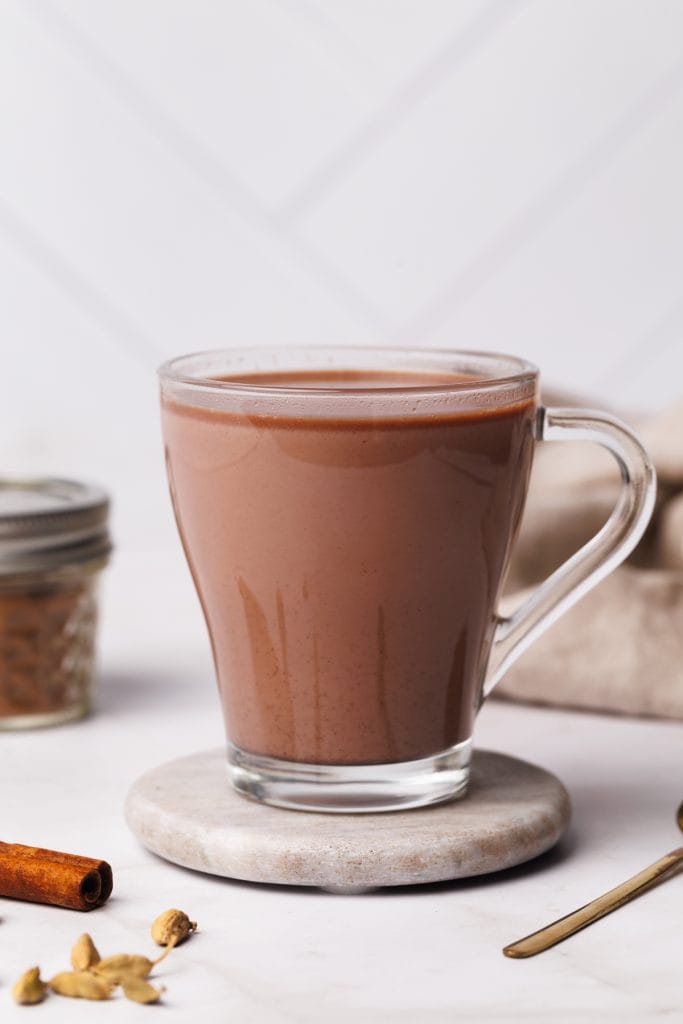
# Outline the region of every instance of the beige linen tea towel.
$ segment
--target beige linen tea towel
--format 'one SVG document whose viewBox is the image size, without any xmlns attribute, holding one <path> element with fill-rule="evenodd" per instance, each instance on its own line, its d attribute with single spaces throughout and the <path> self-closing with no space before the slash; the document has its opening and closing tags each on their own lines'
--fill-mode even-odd
<svg viewBox="0 0 683 1024">
<path fill-rule="evenodd" d="M 555 624 L 513 665 L 496 692 L 500 696 L 543 704 L 683 719 L 683 401 L 661 415 L 634 424 L 653 458 L 658 472 L 658 501 L 650 528 L 630 559 L 593 590 Z M 536 457 L 527 507 L 511 568 L 504 608 L 514 607 L 523 596 L 600 528 L 613 508 L 619 484 L 612 457 L 589 445 L 540 446 Z"/>
</svg>

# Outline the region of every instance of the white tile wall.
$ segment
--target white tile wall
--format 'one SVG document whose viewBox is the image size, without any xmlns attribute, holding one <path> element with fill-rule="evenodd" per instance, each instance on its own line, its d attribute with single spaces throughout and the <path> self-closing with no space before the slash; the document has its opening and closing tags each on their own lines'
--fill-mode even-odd
<svg viewBox="0 0 683 1024">
<path fill-rule="evenodd" d="M 188 0 L 0 0 L 0 299 L 3 370 L 0 376 L 0 471 L 51 471 L 98 478 L 116 493 L 118 542 L 137 549 L 175 547 L 161 464 L 153 368 L 165 355 L 228 343 L 379 339 L 513 350 L 538 362 L 551 382 L 603 395 L 611 403 L 656 408 L 683 392 L 683 2 L 675 0 Z"/>
</svg>

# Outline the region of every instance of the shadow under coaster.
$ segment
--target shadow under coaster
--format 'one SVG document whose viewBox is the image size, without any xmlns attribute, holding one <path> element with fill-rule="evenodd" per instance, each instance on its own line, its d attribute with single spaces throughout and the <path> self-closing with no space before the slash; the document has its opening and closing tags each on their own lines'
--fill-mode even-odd
<svg viewBox="0 0 683 1024">
<path fill-rule="evenodd" d="M 348 890 L 428 883 L 487 874 L 523 863 L 550 849 L 562 836 L 570 817 L 570 802 L 562 782 L 545 770 L 509 756 L 481 750 L 474 753 L 470 787 L 464 799 L 422 809 L 374 814 L 325 814 L 285 810 L 248 800 L 234 791 L 228 779 L 225 750 L 219 749 L 183 757 L 151 770 L 134 784 L 126 801 L 126 819 L 133 832 L 149 850 L 181 866 L 225 877 L 256 882 Z"/>
</svg>

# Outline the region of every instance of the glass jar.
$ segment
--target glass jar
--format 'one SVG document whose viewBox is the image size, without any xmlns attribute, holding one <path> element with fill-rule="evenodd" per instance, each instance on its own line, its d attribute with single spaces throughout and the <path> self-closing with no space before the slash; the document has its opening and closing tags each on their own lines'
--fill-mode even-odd
<svg viewBox="0 0 683 1024">
<path fill-rule="evenodd" d="M 90 708 L 94 673 L 97 614 L 97 581 L 100 570 L 107 564 L 111 548 L 108 526 L 109 500 L 100 488 L 74 481 L 53 478 L 34 480 L 0 479 L 0 730 L 52 725 L 82 717 Z"/>
</svg>

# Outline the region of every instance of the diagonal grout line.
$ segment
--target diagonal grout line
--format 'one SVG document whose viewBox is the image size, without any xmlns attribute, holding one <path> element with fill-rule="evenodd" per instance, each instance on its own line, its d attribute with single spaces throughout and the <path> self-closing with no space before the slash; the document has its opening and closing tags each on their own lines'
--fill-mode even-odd
<svg viewBox="0 0 683 1024">
<path fill-rule="evenodd" d="M 492 0 L 445 44 L 445 46 L 394 92 L 388 102 L 360 127 L 329 160 L 316 170 L 306 183 L 290 195 L 278 208 L 283 223 L 292 223 L 300 219 L 346 173 L 380 142 L 395 131 L 409 113 L 428 97 L 440 82 L 459 69 L 496 30 L 529 0 Z"/>
<path fill-rule="evenodd" d="M 395 334 L 396 340 L 405 342 L 435 329 L 456 312 L 485 284 L 518 254 L 546 224 L 581 193 L 590 181 L 607 168 L 630 141 L 634 138 L 664 109 L 683 85 L 683 59 L 678 61 L 619 118 L 592 143 L 587 146 L 540 194 L 505 225 L 468 265 L 456 274 L 449 284 L 407 321 Z"/>
<path fill-rule="evenodd" d="M 156 366 L 166 353 L 85 276 L 68 262 L 63 255 L 50 246 L 10 205 L 0 198 L 0 237 L 4 236 L 14 249 L 20 251 L 36 268 L 94 320 L 114 341 L 148 369 Z"/>
<path fill-rule="evenodd" d="M 307 243 L 274 212 L 261 203 L 209 148 L 196 138 L 128 75 L 50 0 L 23 0 L 46 30 L 56 36 L 67 51 L 97 80 L 104 82 L 116 99 L 165 149 L 169 151 L 226 206 L 250 226 L 284 246 L 300 267 L 350 310 L 361 317 L 372 330 L 386 333 L 390 325 L 383 312 L 330 262 Z"/>
<path fill-rule="evenodd" d="M 683 296 L 680 296 L 664 315 L 631 345 L 626 352 L 622 352 L 617 360 L 597 377 L 595 384 L 600 385 L 616 382 L 625 383 L 642 370 L 643 364 L 661 356 L 676 342 L 683 351 Z"/>
</svg>

